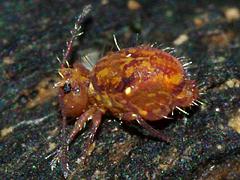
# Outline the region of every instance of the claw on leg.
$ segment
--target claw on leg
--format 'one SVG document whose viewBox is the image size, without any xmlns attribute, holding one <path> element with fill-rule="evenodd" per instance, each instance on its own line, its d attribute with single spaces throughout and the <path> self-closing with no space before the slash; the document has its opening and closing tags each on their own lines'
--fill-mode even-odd
<svg viewBox="0 0 240 180">
<path fill-rule="evenodd" d="M 61 167 L 63 174 L 64 178 L 66 178 L 71 174 L 71 170 L 70 170 L 68 162 L 66 160 L 68 159 L 65 157 L 63 157 L 67 155 L 64 155 L 64 152 L 63 149 L 60 147 L 57 151 L 53 152 L 56 154 L 50 164 L 52 172 L 54 168 L 55 169 L 58 163 L 62 164 L 61 165 Z"/>
</svg>

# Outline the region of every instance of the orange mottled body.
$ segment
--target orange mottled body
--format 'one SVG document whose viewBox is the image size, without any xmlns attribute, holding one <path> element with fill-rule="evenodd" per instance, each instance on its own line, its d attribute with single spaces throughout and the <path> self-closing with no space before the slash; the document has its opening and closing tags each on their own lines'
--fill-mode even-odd
<svg viewBox="0 0 240 180">
<path fill-rule="evenodd" d="M 136 114 L 139 114 L 143 118 L 150 121 L 159 120 L 163 117 L 168 115 L 176 106 L 181 106 L 183 107 L 188 106 L 198 97 L 198 92 L 193 81 L 186 79 L 184 70 L 179 60 L 167 53 L 156 48 L 153 48 L 149 46 L 140 46 L 132 48 L 124 49 L 117 52 L 111 52 L 101 59 L 96 65 L 91 73 L 90 78 L 93 88 L 95 92 L 94 95 L 98 104 L 100 104 L 111 112 L 116 116 L 125 120 L 132 120 L 136 119 Z"/>
<path fill-rule="evenodd" d="M 198 91 L 194 81 L 188 79 L 185 75 L 184 69 L 179 60 L 171 55 L 159 49 L 144 45 L 140 46 L 124 49 L 116 52 L 112 52 L 100 59 L 91 72 L 86 69 L 82 64 L 74 64 L 73 67 L 66 67 L 62 66 L 59 73 L 63 79 L 58 83 L 59 89 L 59 99 L 63 121 L 63 135 L 65 131 L 67 117 L 75 117 L 76 121 L 73 129 L 67 140 L 62 140 L 66 143 L 60 148 L 56 159 L 60 159 L 63 169 L 64 174 L 68 174 L 68 166 L 66 158 L 67 147 L 81 130 L 89 119 L 93 120 L 90 130 L 90 135 L 85 145 L 81 159 L 85 161 L 89 149 L 102 119 L 102 115 L 109 112 L 120 119 L 126 121 L 131 121 L 135 120 L 152 135 L 168 142 L 169 138 L 149 125 L 146 121 L 154 121 L 164 119 L 175 107 L 184 112 L 180 107 L 186 107 L 191 105 L 198 97 Z"/>
<path fill-rule="evenodd" d="M 97 64 L 93 67 L 92 71 L 87 70 L 82 64 L 77 63 L 71 66 L 68 61 L 72 51 L 73 41 L 80 35 L 81 23 L 84 17 L 90 10 L 90 6 L 86 6 L 76 22 L 73 30 L 71 31 L 72 37 L 67 43 L 67 47 L 63 56 L 63 61 L 59 60 L 62 66 L 59 70 L 59 74 L 62 78 L 55 86 L 59 88 L 59 100 L 62 118 L 62 144 L 56 152 L 56 156 L 51 163 L 52 170 L 55 166 L 60 161 L 64 177 L 68 176 L 70 172 L 67 157 L 68 147 L 89 120 L 91 120 L 90 134 L 83 148 L 81 158 L 84 162 L 96 134 L 97 130 L 101 123 L 102 117 L 106 112 L 110 112 L 114 116 L 124 121 L 136 121 L 153 136 L 165 141 L 169 142 L 169 138 L 148 124 L 147 121 L 154 121 L 164 119 L 175 108 L 185 113 L 187 113 L 179 107 L 186 107 L 196 103 L 198 96 L 198 91 L 194 81 L 187 79 L 183 66 L 178 59 L 170 54 L 159 49 L 144 45 L 120 50 L 116 52 L 111 52 L 99 60 Z M 73 129 L 68 137 L 66 136 L 67 117 L 77 118 Z"/>
</svg>

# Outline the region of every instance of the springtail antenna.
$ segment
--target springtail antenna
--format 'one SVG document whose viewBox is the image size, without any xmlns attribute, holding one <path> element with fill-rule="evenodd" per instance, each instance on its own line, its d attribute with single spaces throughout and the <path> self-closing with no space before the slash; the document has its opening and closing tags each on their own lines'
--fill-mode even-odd
<svg viewBox="0 0 240 180">
<path fill-rule="evenodd" d="M 91 11 L 92 7 L 91 5 L 86 5 L 83 9 L 81 14 L 78 16 L 77 20 L 74 25 L 74 27 L 70 32 L 72 36 L 71 36 L 70 40 L 67 41 L 66 44 L 67 45 L 66 50 L 63 50 L 63 62 L 60 63 L 64 64 L 68 65 L 66 66 L 69 67 L 69 63 L 68 61 L 72 51 L 73 47 L 73 43 L 75 39 L 83 34 L 84 33 L 80 30 L 82 29 L 81 25 L 85 18 L 89 13 Z"/>
</svg>

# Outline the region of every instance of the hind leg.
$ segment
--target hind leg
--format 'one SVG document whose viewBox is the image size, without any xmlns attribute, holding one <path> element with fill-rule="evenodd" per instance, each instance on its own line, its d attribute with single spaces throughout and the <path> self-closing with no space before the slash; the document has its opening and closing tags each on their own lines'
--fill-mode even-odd
<svg viewBox="0 0 240 180">
<path fill-rule="evenodd" d="M 141 116 L 137 116 L 136 120 L 138 123 L 140 125 L 150 133 L 150 135 L 151 135 L 160 139 L 161 140 L 168 142 L 170 141 L 170 138 L 168 137 L 158 130 L 155 129 L 144 120 Z"/>
<path fill-rule="evenodd" d="M 140 125 L 149 132 L 149 134 L 160 139 L 161 140 L 168 142 L 170 141 L 170 138 L 165 135 L 160 131 L 155 129 L 144 120 L 141 116 L 131 112 L 130 112 L 123 114 L 123 120 L 128 123 L 134 121 L 132 120 L 136 120 L 138 123 Z"/>
</svg>

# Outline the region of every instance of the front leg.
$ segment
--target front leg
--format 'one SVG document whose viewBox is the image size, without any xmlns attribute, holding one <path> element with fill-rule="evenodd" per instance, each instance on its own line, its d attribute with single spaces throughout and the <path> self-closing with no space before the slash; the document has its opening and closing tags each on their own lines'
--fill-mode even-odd
<svg viewBox="0 0 240 180">
<path fill-rule="evenodd" d="M 67 121 L 66 116 L 63 116 L 62 123 L 61 136 L 61 140 L 63 144 L 62 145 L 60 148 L 59 152 L 58 152 L 59 154 L 61 165 L 64 176 L 64 177 L 67 176 L 67 175 L 70 171 L 68 163 L 68 157 L 67 155 L 68 147 L 66 139 L 67 135 L 66 136 L 66 131 Z"/>
<path fill-rule="evenodd" d="M 93 115 L 92 120 L 92 122 L 90 130 L 90 134 L 88 138 L 86 143 L 85 144 L 81 155 L 80 158 L 83 163 L 86 164 L 86 160 L 88 155 L 89 155 L 89 151 L 90 147 L 94 140 L 94 138 L 97 132 L 97 128 L 98 129 L 101 122 L 102 116 L 104 112 L 100 110 L 99 110 Z"/>
<path fill-rule="evenodd" d="M 61 166 L 62 171 L 65 178 L 69 175 L 70 171 L 68 163 L 68 155 L 67 155 L 70 143 L 74 140 L 77 135 L 84 127 L 87 121 L 92 117 L 96 110 L 94 107 L 84 113 L 79 117 L 77 117 L 77 121 L 75 122 L 74 127 L 72 131 L 69 136 L 68 138 L 66 135 L 66 124 L 67 124 L 65 115 L 64 117 L 63 115 L 62 123 L 61 138 L 62 144 L 58 150 L 56 151 L 56 155 L 52 161 L 51 164 L 51 169 L 54 169 L 57 163 L 59 162 Z"/>
</svg>

